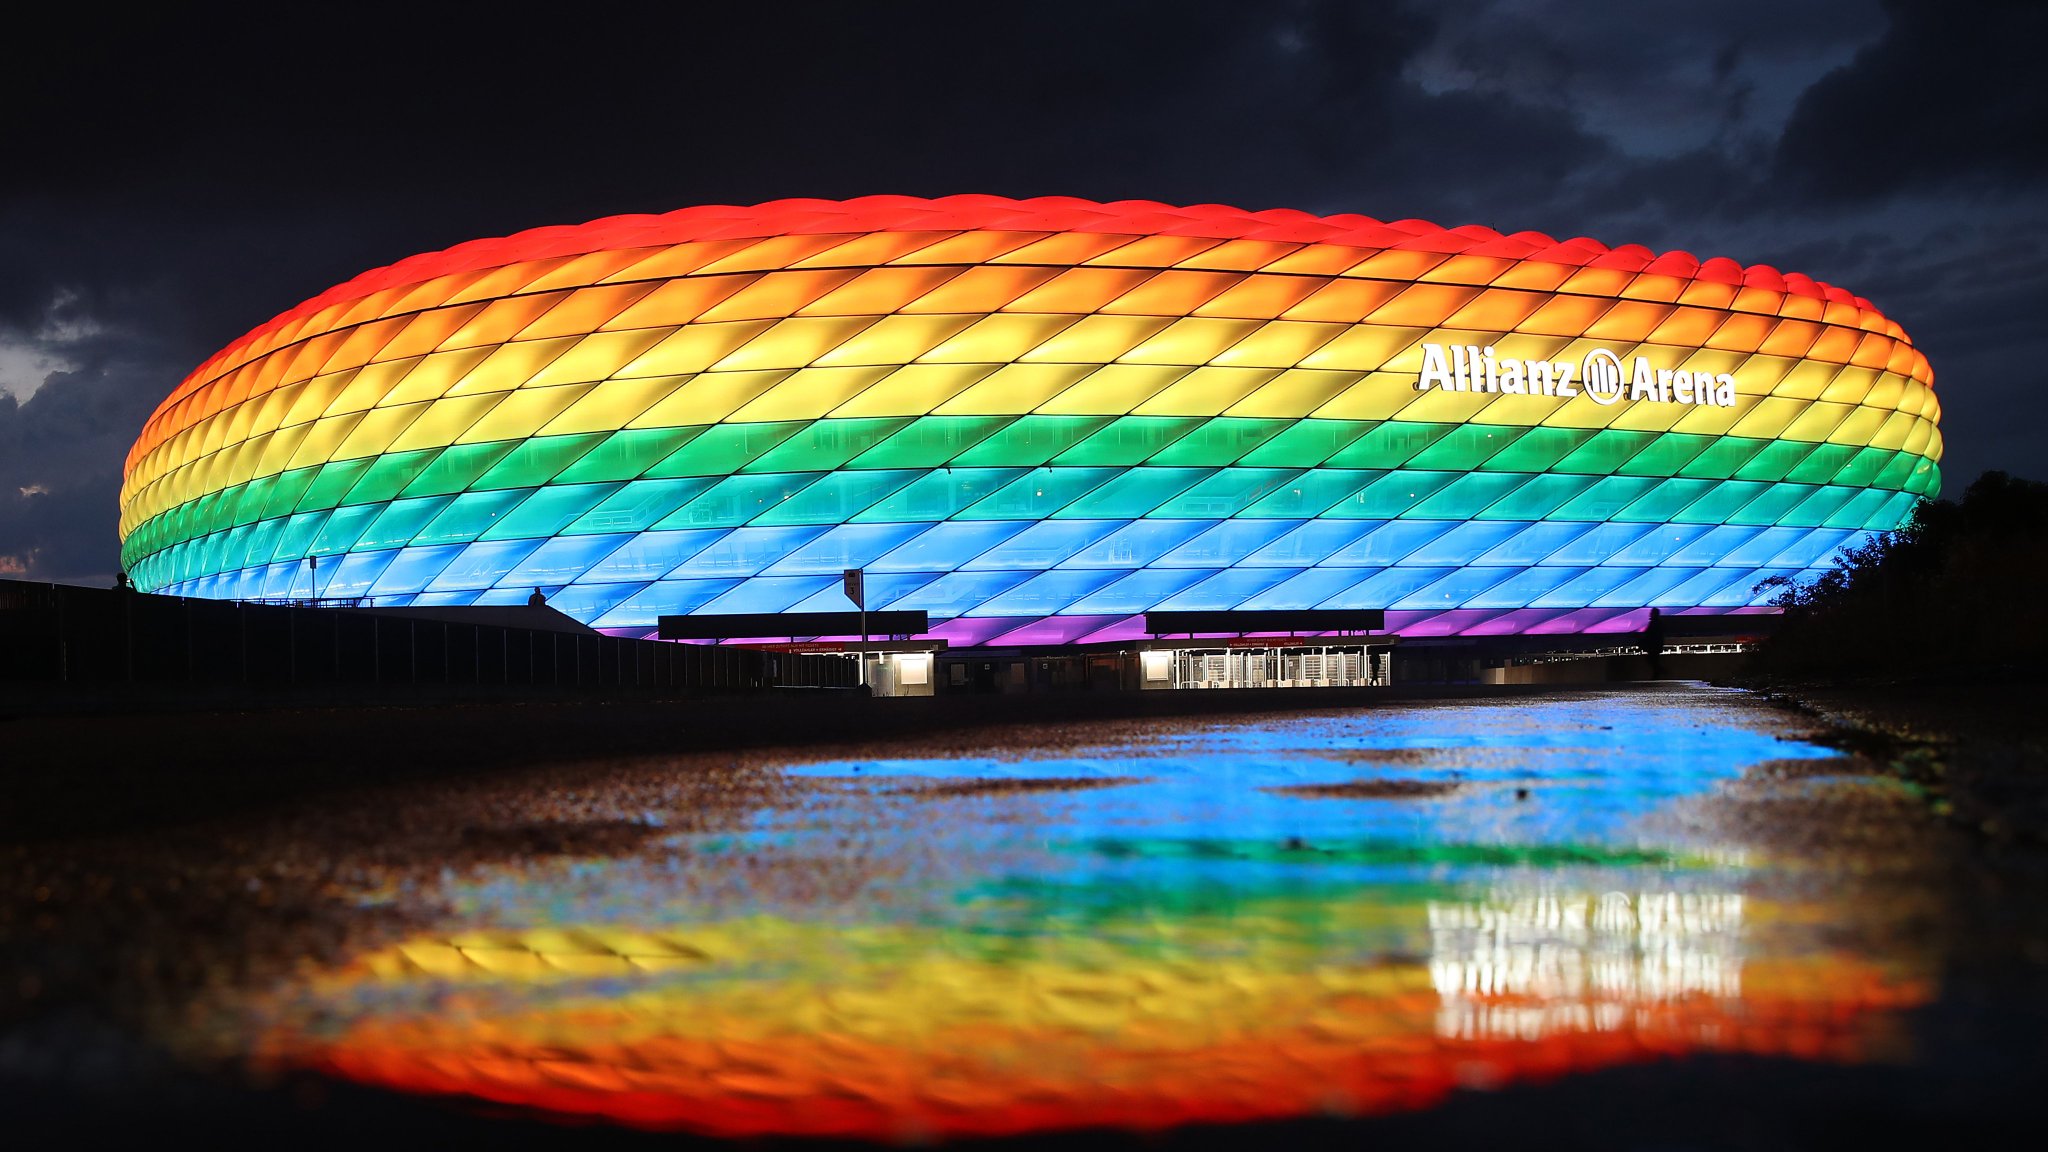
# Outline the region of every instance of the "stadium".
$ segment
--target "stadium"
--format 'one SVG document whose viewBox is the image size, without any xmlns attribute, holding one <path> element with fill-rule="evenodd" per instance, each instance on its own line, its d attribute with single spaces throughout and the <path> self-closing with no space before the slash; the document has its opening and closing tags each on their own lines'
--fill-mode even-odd
<svg viewBox="0 0 2048 1152">
<path fill-rule="evenodd" d="M 126 460 L 120 522 L 123 565 L 139 589 L 197 598 L 367 603 L 391 609 L 546 603 L 610 635 L 654 637 L 663 620 L 850 611 L 845 571 L 863 570 L 864 609 L 927 614 L 904 651 L 1089 650 L 1150 637 L 1147 613 L 1238 614 L 1215 631 L 1259 634 L 1262 612 L 1372 613 L 1401 638 L 1598 634 L 1641 630 L 1651 607 L 1676 617 L 1766 612 L 1762 581 L 1822 572 L 1839 548 L 1900 523 L 1940 486 L 1939 408 L 1928 363 L 1899 326 L 1849 291 L 1765 266 L 1468 226 L 1132 201 L 891 196 L 691 208 L 480 240 L 364 273 L 264 323 L 192 371 L 151 416 Z M 795 626 L 762 640 L 814 641 Z"/>
</svg>

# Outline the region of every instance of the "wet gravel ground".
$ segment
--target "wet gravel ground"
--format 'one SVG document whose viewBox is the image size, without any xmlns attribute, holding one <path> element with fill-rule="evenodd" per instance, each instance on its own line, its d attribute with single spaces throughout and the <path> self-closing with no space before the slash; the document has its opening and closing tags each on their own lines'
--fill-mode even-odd
<svg viewBox="0 0 2048 1152">
<path fill-rule="evenodd" d="M 81 1144 L 185 1137 L 312 1146 L 699 1144 L 698 1138 L 587 1125 L 393 1094 L 299 1071 L 249 1068 L 246 1023 L 231 1010 L 248 990 L 295 984 L 444 922 L 449 878 L 631 854 L 658 837 L 739 832 L 759 810 L 829 799 L 839 785 L 782 774 L 786 761 L 978 756 L 1143 745 L 1189 725 L 1380 707 L 1514 706 L 1558 693 L 1521 688 L 1432 694 L 1162 693 L 1115 697 L 871 700 L 834 696 L 700 700 L 357 701 L 344 708 L 222 701 L 32 701 L 0 719 L 0 1096 L 10 1133 Z M 1906 956 L 1933 975 L 1933 1000 L 1903 1014 L 1910 1055 L 1848 1066 L 1755 1055 L 1697 1054 L 1506 1085 L 1475 1084 L 1433 1109 L 1348 1120 L 1310 1119 L 1145 1134 L 1097 1131 L 1004 1139 L 993 1143 L 1230 1146 L 1314 1138 L 1390 1145 L 1503 1142 L 1645 1148 L 1894 1146 L 1994 1142 L 2034 1122 L 2048 1071 L 2048 764 L 2035 722 L 2037 692 L 1978 689 L 1953 693 L 1800 691 L 1759 713 L 1784 735 L 1826 741 L 1843 755 L 1761 762 L 1705 803 L 1683 806 L 1662 818 L 1761 845 L 1850 913 L 1823 928 L 1835 948 Z M 1115 786 L 1116 777 L 890 781 L 886 802 L 1007 803 Z M 743 883 L 794 902 L 828 902 L 869 885 L 878 862 L 857 852 L 752 872 Z M 1424 802 L 1456 795 L 1461 785 L 1413 779 L 1295 787 L 1296 796 Z M 732 877 L 689 874 L 673 900 L 730 901 Z M 1414 752 L 1359 752 L 1357 759 L 1399 767 Z"/>
</svg>

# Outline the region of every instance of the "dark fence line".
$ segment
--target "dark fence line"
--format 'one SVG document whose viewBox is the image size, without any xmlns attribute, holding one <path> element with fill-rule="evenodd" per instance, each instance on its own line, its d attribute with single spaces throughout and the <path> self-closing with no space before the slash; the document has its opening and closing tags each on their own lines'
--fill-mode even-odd
<svg viewBox="0 0 2048 1152">
<path fill-rule="evenodd" d="M 830 654 L 780 652 L 675 643 L 328 608 L 243 603 L 0 580 L 0 679 L 75 684 L 133 683 L 273 686 L 364 685 L 444 685 L 671 690 L 750 690 L 783 687 L 853 687 L 859 675 L 853 661 Z"/>
</svg>

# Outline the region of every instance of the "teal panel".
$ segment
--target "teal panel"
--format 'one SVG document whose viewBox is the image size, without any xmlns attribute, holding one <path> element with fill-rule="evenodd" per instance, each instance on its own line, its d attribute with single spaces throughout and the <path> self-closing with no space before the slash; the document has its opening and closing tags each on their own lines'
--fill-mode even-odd
<svg viewBox="0 0 2048 1152">
<path fill-rule="evenodd" d="M 990 495 L 1019 476 L 1025 470 L 1014 468 L 948 468 L 929 473 L 854 517 L 855 522 L 912 522 L 945 520 Z"/>
<path fill-rule="evenodd" d="M 1217 519 L 1237 516 L 1267 497 L 1292 486 L 1292 482 L 1304 472 L 1295 469 L 1232 467 L 1222 469 L 1159 506 L 1152 515 L 1163 518 L 1196 518 Z"/>
<path fill-rule="evenodd" d="M 383 506 L 358 504 L 336 509 L 328 518 L 309 550 L 310 554 L 327 555 L 344 552 L 354 545 L 373 520 L 381 513 Z"/>
<path fill-rule="evenodd" d="M 1579 521 L 1603 521 L 1616 518 L 1623 509 L 1657 485 L 1657 480 L 1645 477 L 1604 476 L 1546 518 Z"/>
<path fill-rule="evenodd" d="M 1060 509 L 1057 515 L 1062 518 L 1116 519 L 1138 519 L 1209 475 L 1209 469 L 1137 467 L 1127 470 Z"/>
<path fill-rule="evenodd" d="M 1472 519 L 1535 478 L 1516 473 L 1472 472 L 1458 478 L 1413 506 L 1406 514 L 1410 517 L 1428 519 Z"/>
<path fill-rule="evenodd" d="M 1802 527 L 1819 527 L 1845 503 L 1856 494 L 1856 490 L 1829 485 L 1814 489 L 1809 495 L 1782 518 L 1781 523 Z"/>
<path fill-rule="evenodd" d="M 1729 523 L 1755 525 L 1776 525 L 1814 491 L 1809 486 L 1780 483 L 1772 486 L 1730 518 Z"/>
<path fill-rule="evenodd" d="M 413 543 L 422 545 L 466 542 L 475 539 L 531 493 L 533 489 L 502 489 L 498 490 L 470 492 L 459 495 L 416 536 Z"/>
<path fill-rule="evenodd" d="M 1476 518 L 1487 520 L 1515 520 L 1532 521 L 1545 518 L 1598 482 L 1596 477 L 1573 474 L 1545 473 L 1529 478 L 1525 483 L 1479 514 Z"/>
<path fill-rule="evenodd" d="M 619 488 L 619 484 L 587 484 L 583 485 L 553 485 L 541 488 L 503 516 L 482 535 L 486 540 L 555 536 Z"/>
<path fill-rule="evenodd" d="M 628 482 L 578 518 L 565 529 L 565 534 L 576 535 L 642 531 L 649 528 L 711 487 L 717 481 L 706 477 L 641 480 Z"/>
<path fill-rule="evenodd" d="M 280 536 L 275 555 L 277 560 L 295 560 L 310 553 L 313 542 L 329 514 L 327 508 L 313 511 L 296 513 L 288 518 Z"/>
<path fill-rule="evenodd" d="M 1326 510 L 1322 515 L 1340 518 L 1392 519 L 1458 478 L 1457 474 L 1444 472 L 1419 472 L 1402 470 L 1389 473 L 1350 498 Z"/>
<path fill-rule="evenodd" d="M 1703 479 L 1670 478 L 1662 480 L 1652 489 L 1632 502 L 1614 518 L 1628 522 L 1652 522 L 1661 523 L 1670 521 L 1720 485 L 1716 481 Z"/>
<path fill-rule="evenodd" d="M 1298 519 L 1314 517 L 1356 493 L 1385 474 L 1379 471 L 1314 468 L 1297 476 L 1291 483 L 1285 484 L 1241 513 L 1245 517 Z"/>
<path fill-rule="evenodd" d="M 454 500 L 452 496 L 435 496 L 397 500 L 386 506 L 355 543 L 359 549 L 376 549 L 397 547 L 407 544 L 445 507 Z"/>
<path fill-rule="evenodd" d="M 1718 524 L 1724 523 L 1770 487 L 1764 483 L 1732 480 L 1724 480 L 1719 482 L 1707 481 L 1710 485 L 1694 503 L 1670 517 L 1675 523 Z"/>
<path fill-rule="evenodd" d="M 653 526 L 658 529 L 736 527 L 745 524 L 798 493 L 820 478 L 820 473 L 794 473 L 738 475 L 726 478 Z"/>
<path fill-rule="evenodd" d="M 813 524 L 836 524 L 844 522 L 926 473 L 920 469 L 845 471 L 828 474 L 790 498 L 769 509 L 752 522 L 757 525 Z"/>
<path fill-rule="evenodd" d="M 1033 469 L 957 515 L 964 520 L 1044 519 L 1121 472 L 1118 468 L 1056 468 L 1041 467 Z"/>
</svg>

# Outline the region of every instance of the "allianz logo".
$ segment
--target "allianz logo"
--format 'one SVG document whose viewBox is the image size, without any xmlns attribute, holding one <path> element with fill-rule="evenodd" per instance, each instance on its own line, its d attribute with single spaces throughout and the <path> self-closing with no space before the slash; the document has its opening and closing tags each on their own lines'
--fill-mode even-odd
<svg viewBox="0 0 2048 1152">
<path fill-rule="evenodd" d="M 1418 392 L 1434 387 L 1449 391 L 1568 397 L 1583 395 L 1604 406 L 1627 400 L 1731 408 L 1736 406 L 1736 378 L 1729 374 L 1653 367 L 1648 357 L 1638 355 L 1628 364 L 1608 348 L 1594 348 L 1578 362 L 1497 357 L 1492 346 L 1422 344 L 1423 364 L 1415 386 Z"/>
</svg>

